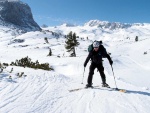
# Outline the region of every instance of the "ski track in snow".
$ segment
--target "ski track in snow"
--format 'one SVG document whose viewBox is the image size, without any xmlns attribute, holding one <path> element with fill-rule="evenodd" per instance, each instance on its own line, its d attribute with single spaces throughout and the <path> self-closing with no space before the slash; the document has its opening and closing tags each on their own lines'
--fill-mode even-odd
<svg viewBox="0 0 150 113">
<path fill-rule="evenodd" d="M 68 89 L 72 88 L 70 86 L 76 85 L 79 87 L 83 87 L 83 85 L 78 85 L 78 80 L 82 78 L 82 76 L 73 77 L 74 79 L 69 78 L 69 75 L 65 76 L 61 74 L 54 73 L 54 75 L 49 75 L 49 73 L 45 73 L 41 75 L 36 74 L 24 81 L 19 83 L 14 83 L 10 84 L 10 82 L 7 87 L 4 87 L 0 93 L 1 95 L 1 99 L 2 103 L 0 105 L 0 111 L 4 113 L 14 113 L 18 112 L 27 113 L 38 113 L 36 112 L 43 113 L 67 113 L 65 112 L 74 113 L 94 113 L 98 111 L 102 113 L 108 113 L 111 109 L 112 113 L 114 109 L 114 113 L 119 112 L 123 113 L 127 112 L 132 113 L 142 112 L 143 113 L 147 113 L 147 111 L 150 107 L 149 103 L 150 101 L 150 92 L 139 91 L 133 90 L 136 89 L 140 89 L 124 82 L 119 81 L 119 83 L 125 85 L 129 85 L 130 89 L 128 90 L 127 88 L 127 93 L 123 93 L 115 91 L 110 91 L 99 88 L 95 89 L 83 89 L 83 90 L 70 93 L 69 94 Z M 113 77 L 107 75 L 108 79 Z M 141 109 L 142 109 L 147 109 L 145 111 L 141 111 Z M 98 78 L 100 76 L 96 72 L 97 76 Z M 84 80 L 85 80 L 87 76 L 86 75 Z M 143 107 L 142 105 L 145 105 L 144 108 Z M 88 73 L 88 70 L 85 72 Z M 133 101 L 136 100 L 136 102 Z M 81 69 L 81 64 L 80 67 Z M 96 76 L 95 74 L 94 77 Z M 118 84 L 118 79 L 117 82 Z M 31 90 L 29 89 L 32 88 Z"/>
<path fill-rule="evenodd" d="M 120 93 L 122 92 L 104 90 L 100 88 L 98 89 L 83 89 L 83 90 L 70 93 L 67 90 L 71 88 L 70 85 L 73 87 L 72 83 L 73 83 L 79 87 L 83 87 L 83 85 L 78 85 L 78 80 L 82 78 L 82 76 L 78 76 L 73 79 L 66 77 L 63 75 L 54 75 L 56 76 L 51 75 L 44 73 L 46 74 L 40 75 L 34 75 L 29 79 L 19 83 L 15 83 L 11 84 L 9 83 L 7 87 L 4 87 L 0 93 L 2 102 L 0 105 L 0 111 L 3 113 L 14 113 L 18 112 L 27 113 L 38 113 L 36 112 L 43 113 L 67 113 L 65 112 L 74 113 L 94 113 L 98 111 L 102 113 L 107 113 L 111 110 L 112 112 L 115 111 L 114 113 L 118 112 L 125 113 L 127 112 L 132 113 L 142 112 L 143 113 L 147 113 L 147 111 L 150 107 L 149 103 L 150 101 L 150 92 L 139 91 L 133 90 L 138 88 L 134 86 L 128 86 L 130 87 L 129 91 L 127 88 L 127 93 Z M 119 84 L 128 85 L 127 83 L 123 82 L 120 81 Z M 112 76 L 106 76 L 109 80 L 109 77 L 112 79 Z M 147 109 L 145 111 L 141 111 L 141 109 Z M 87 72 L 85 73 L 88 73 L 88 69 Z M 144 108 L 143 107 L 142 105 L 144 105 Z M 136 100 L 136 102 L 133 101 Z M 94 77 L 96 76 L 95 74 Z M 85 78 L 86 79 L 87 75 Z M 76 79 L 75 81 L 73 80 Z"/>
<path fill-rule="evenodd" d="M 133 59 L 127 56 L 122 56 L 120 57 L 124 57 L 131 61 L 142 68 L 149 70 L 150 70 L 150 67 L 146 66 L 143 65 L 139 63 Z"/>
</svg>

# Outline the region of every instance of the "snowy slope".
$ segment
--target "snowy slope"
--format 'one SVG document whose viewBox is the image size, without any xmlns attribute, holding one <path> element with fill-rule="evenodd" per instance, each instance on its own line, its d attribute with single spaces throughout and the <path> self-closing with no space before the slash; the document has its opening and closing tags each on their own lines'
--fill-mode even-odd
<svg viewBox="0 0 150 113">
<path fill-rule="evenodd" d="M 125 29 L 108 30 L 108 29 L 103 30 L 96 27 L 84 26 L 76 26 L 71 27 L 61 26 L 44 28 L 44 29 L 60 33 L 65 35 L 71 30 L 84 39 L 79 38 L 80 45 L 76 48 L 77 58 L 69 57 L 64 47 L 65 41 L 64 37 L 61 37 L 58 39 L 53 36 L 51 32 L 47 32 L 45 33 L 37 31 L 38 32 L 29 32 L 16 37 L 12 36 L 11 33 L 5 33 L 1 30 L 0 47 L 0 59 L 1 63 L 10 63 L 18 59 L 28 56 L 34 61 L 38 60 L 41 64 L 47 62 L 54 68 L 54 71 L 50 71 L 36 70 L 30 68 L 26 68 L 13 66 L 8 66 L 0 75 L 0 113 L 128 113 L 150 113 L 150 81 L 149 83 L 150 75 L 149 77 L 150 69 L 150 37 L 150 25 L 146 24 L 145 26 L 132 26 L 131 28 Z M 100 87 L 96 89 L 88 89 L 82 90 L 75 92 L 70 93 L 68 90 L 85 86 L 88 75 L 89 62 L 84 74 L 83 84 L 81 84 L 84 70 L 83 65 L 85 59 L 88 54 L 87 49 L 88 45 L 95 40 L 103 40 L 103 44 L 110 53 L 112 58 L 114 62 L 113 66 L 117 84 L 118 88 L 125 89 L 128 91 L 123 93 L 106 89 Z M 107 82 L 111 87 L 115 87 L 115 85 L 112 71 L 107 59 L 104 59 L 103 63 L 105 68 L 105 73 L 107 78 Z M 95 73 L 93 79 L 93 85 L 101 85 L 101 79 L 98 72 L 95 69 Z M 24 77 L 24 76 L 20 78 L 16 76 L 16 73 L 21 73 L 19 72 L 23 72 L 28 76 Z M 49 52 L 49 46 L 52 50 L 53 56 L 49 57 L 47 56 Z M 135 36 L 139 36 L 139 42 L 134 42 Z M 44 37 L 48 37 L 49 44 L 45 43 Z M 24 40 L 20 43 L 13 40 L 17 39 Z M 10 73 L 11 68 L 13 68 L 13 72 Z M 89 40 L 85 39 L 89 36 Z M 147 54 L 143 53 L 147 50 Z M 12 79 L 9 78 L 11 75 Z"/>
</svg>

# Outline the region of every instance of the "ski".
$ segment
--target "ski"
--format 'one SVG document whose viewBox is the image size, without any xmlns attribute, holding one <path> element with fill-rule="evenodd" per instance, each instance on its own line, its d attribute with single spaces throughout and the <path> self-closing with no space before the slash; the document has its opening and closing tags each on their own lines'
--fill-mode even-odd
<svg viewBox="0 0 150 113">
<path fill-rule="evenodd" d="M 113 88 L 109 86 L 107 87 L 99 87 L 94 89 L 109 89 L 109 91 L 117 91 L 125 93 L 127 91 L 124 89 Z"/>
<path fill-rule="evenodd" d="M 117 91 L 125 93 L 127 91 L 125 89 L 121 89 L 108 87 L 104 87 L 96 86 L 92 86 L 94 87 L 90 87 L 86 88 L 88 87 L 79 88 L 68 90 L 69 92 L 73 92 L 85 89 L 109 89 L 109 91 Z"/>
<path fill-rule="evenodd" d="M 125 93 L 127 91 L 124 89 L 112 88 L 111 87 L 108 89 L 111 89 L 111 91 L 117 91 Z"/>
<path fill-rule="evenodd" d="M 78 91 L 84 89 L 92 89 L 100 86 L 93 86 L 91 87 L 85 87 L 79 88 L 68 90 L 70 92 Z"/>
<path fill-rule="evenodd" d="M 126 90 L 124 89 L 116 89 L 121 92 L 126 93 Z"/>
</svg>

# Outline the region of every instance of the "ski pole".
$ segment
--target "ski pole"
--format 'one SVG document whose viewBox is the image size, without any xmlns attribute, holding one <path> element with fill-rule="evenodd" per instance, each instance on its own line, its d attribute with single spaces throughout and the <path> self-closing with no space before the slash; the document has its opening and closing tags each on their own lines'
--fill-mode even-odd
<svg viewBox="0 0 150 113">
<path fill-rule="evenodd" d="M 83 84 L 84 75 L 85 71 L 85 67 L 84 66 L 83 78 L 82 79 L 82 83 L 80 84 Z"/>
<path fill-rule="evenodd" d="M 111 64 L 111 66 L 112 70 L 115 83 L 116 87 L 116 90 L 118 90 L 115 78 L 113 68 Z"/>
</svg>

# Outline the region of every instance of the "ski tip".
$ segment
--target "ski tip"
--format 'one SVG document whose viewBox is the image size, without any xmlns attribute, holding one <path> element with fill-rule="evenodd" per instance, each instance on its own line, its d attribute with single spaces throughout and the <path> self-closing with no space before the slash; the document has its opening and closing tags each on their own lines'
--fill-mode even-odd
<svg viewBox="0 0 150 113">
<path fill-rule="evenodd" d="M 123 89 L 114 88 L 114 90 L 119 91 L 125 93 L 126 91 L 127 90 Z"/>
<path fill-rule="evenodd" d="M 126 91 L 127 90 L 121 89 L 118 91 L 125 93 Z"/>
</svg>

